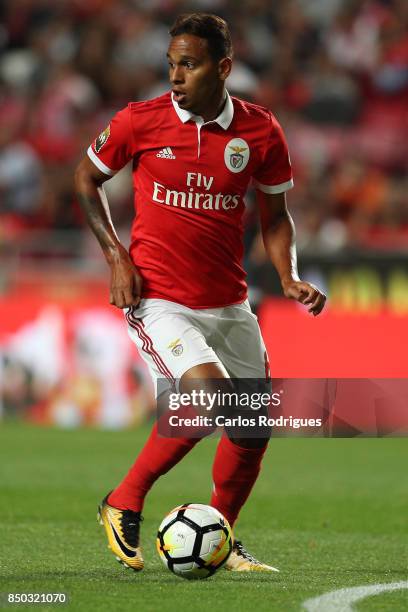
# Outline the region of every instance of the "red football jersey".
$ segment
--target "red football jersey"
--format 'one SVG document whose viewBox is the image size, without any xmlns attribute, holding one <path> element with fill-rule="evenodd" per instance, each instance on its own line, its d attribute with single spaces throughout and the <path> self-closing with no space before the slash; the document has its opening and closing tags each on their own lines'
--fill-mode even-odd
<svg viewBox="0 0 408 612">
<path fill-rule="evenodd" d="M 88 155 L 98 168 L 108 175 L 113 175 L 132 159 L 135 197 L 135 218 L 132 226 L 130 254 L 143 279 L 143 297 L 170 300 L 194 309 L 220 307 L 244 301 L 247 296 L 246 274 L 242 267 L 244 196 L 251 179 L 257 188 L 267 193 L 281 193 L 291 188 L 293 183 L 288 150 L 281 127 L 271 112 L 264 108 L 227 95 L 223 110 L 215 120 L 204 123 L 202 118 L 180 108 L 169 93 L 150 101 L 132 103 L 115 115 L 109 125 L 88 149 Z"/>
</svg>

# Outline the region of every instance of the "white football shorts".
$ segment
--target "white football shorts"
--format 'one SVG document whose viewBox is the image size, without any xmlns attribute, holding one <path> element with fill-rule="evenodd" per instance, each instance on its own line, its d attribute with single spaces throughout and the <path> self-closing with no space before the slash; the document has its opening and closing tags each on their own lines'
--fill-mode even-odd
<svg viewBox="0 0 408 612">
<path fill-rule="evenodd" d="M 174 386 L 186 371 L 199 364 L 214 362 L 223 365 L 230 378 L 269 378 L 269 366 L 267 354 L 256 316 L 251 310 L 247 299 L 244 303 L 219 308 L 203 309 L 191 309 L 185 306 L 162 299 L 142 299 L 138 307 L 131 307 L 124 310 L 130 337 L 137 347 L 141 356 L 147 364 L 156 388 L 158 379 L 168 379 L 169 385 Z"/>
</svg>

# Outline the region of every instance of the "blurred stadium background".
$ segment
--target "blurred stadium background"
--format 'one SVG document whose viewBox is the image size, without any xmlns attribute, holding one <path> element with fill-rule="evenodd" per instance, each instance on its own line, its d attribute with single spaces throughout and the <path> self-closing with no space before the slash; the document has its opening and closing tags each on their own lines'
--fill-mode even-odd
<svg viewBox="0 0 408 612">
<path fill-rule="evenodd" d="M 408 377 L 406 350 L 408 340 L 408 3 L 404 0 L 250 0 L 199 0 L 192 2 L 173 0 L 2 0 L 0 12 L 0 418 L 64 426 L 91 425 L 118 428 L 143 422 L 154 408 L 148 375 L 127 337 L 121 314 L 108 305 L 108 271 L 95 240 L 85 226 L 73 193 L 73 170 L 88 146 L 115 113 L 129 101 L 149 98 L 167 91 L 167 31 L 177 13 L 198 10 L 218 13 L 229 21 L 234 39 L 235 65 L 229 84 L 229 92 L 271 108 L 285 128 L 294 168 L 295 186 L 287 198 L 297 226 L 301 269 L 306 279 L 317 282 L 329 293 L 329 306 L 322 318 L 312 319 L 299 306 L 282 300 L 274 271 L 265 260 L 252 193 L 247 198 L 246 260 L 253 304 L 258 310 L 275 377 Z M 116 226 L 126 245 L 133 211 L 129 169 L 125 169 L 106 185 Z"/>
</svg>

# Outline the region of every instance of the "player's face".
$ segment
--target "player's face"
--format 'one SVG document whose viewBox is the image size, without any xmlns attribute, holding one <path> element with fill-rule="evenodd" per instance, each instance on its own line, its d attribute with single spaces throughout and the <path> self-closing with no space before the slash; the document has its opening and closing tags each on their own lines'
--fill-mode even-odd
<svg viewBox="0 0 408 612">
<path fill-rule="evenodd" d="M 167 55 L 169 63 L 169 76 L 172 87 L 174 99 L 181 108 L 202 116 L 207 120 L 218 110 L 225 82 L 231 68 L 231 61 L 228 57 L 217 62 L 209 54 L 206 40 L 193 35 L 183 34 L 171 39 Z"/>
</svg>

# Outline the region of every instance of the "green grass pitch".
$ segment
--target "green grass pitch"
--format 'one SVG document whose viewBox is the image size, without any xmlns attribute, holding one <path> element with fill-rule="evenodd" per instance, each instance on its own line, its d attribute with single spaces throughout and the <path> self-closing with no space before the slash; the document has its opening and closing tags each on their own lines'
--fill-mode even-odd
<svg viewBox="0 0 408 612">
<path fill-rule="evenodd" d="M 4 424 L 0 429 L 1 474 L 0 519 L 2 524 L 0 588 L 1 592 L 67 592 L 70 602 L 64 606 L 30 605 L 35 609 L 59 609 L 91 611 L 204 611 L 215 610 L 300 612 L 304 600 L 339 588 L 407 580 L 408 543 L 407 524 L 407 476 L 408 454 L 407 439 L 278 439 L 271 442 L 260 478 L 237 526 L 237 534 L 253 554 L 281 569 L 280 574 L 236 574 L 221 570 L 212 579 L 196 582 L 188 582 L 173 575 L 164 568 L 155 551 L 156 530 L 164 514 L 176 505 L 187 501 L 208 503 L 211 483 L 210 474 L 216 440 L 204 440 L 174 469 L 157 483 L 149 497 L 144 510 L 143 541 L 146 569 L 138 575 L 120 566 L 108 550 L 102 528 L 96 522 L 97 503 L 127 470 L 146 436 L 149 429 L 119 432 L 85 430 L 68 431 Z M 400 590 L 368 598 L 354 606 L 357 611 L 407 611 L 408 591 Z"/>
</svg>

